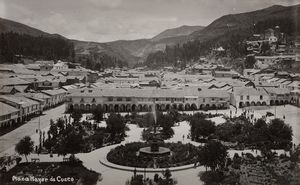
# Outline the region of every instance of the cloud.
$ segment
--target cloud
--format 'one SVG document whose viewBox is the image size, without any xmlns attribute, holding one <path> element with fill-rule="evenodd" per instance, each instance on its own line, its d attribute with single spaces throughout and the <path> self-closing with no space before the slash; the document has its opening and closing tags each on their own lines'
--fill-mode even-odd
<svg viewBox="0 0 300 185">
<path fill-rule="evenodd" d="M 231 0 L 213 0 L 209 1 L 205 0 L 83 0 L 0 0 L 0 16 L 6 18 L 26 24 L 50 33 L 59 33 L 69 38 L 81 40 L 87 40 L 103 42 L 122 39 L 128 40 L 129 39 L 150 38 L 166 29 L 172 28 L 183 25 L 207 25 L 220 16 L 231 13 L 237 13 L 256 10 L 276 4 L 290 5 L 300 3 L 300 0 L 253 0 L 249 1 Z"/>
</svg>

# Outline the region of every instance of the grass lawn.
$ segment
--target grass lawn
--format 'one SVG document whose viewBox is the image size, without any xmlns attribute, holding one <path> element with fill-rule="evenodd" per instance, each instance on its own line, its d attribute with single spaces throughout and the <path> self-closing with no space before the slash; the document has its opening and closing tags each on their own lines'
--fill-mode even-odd
<svg viewBox="0 0 300 185">
<path fill-rule="evenodd" d="M 93 171 L 87 169 L 80 163 L 72 164 L 68 162 L 55 162 L 57 163 L 49 162 L 45 162 L 41 163 L 22 163 L 16 166 L 9 171 L 1 174 L 1 178 L 0 180 L 1 184 L 6 185 L 34 184 L 52 185 L 56 184 L 65 185 L 75 184 L 79 181 L 85 185 L 92 185 L 96 184 L 98 180 L 99 174 Z"/>
</svg>

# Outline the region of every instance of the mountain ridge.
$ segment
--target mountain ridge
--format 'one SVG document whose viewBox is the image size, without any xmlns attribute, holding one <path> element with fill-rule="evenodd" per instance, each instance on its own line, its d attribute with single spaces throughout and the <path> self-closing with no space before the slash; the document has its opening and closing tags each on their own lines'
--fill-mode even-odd
<svg viewBox="0 0 300 185">
<path fill-rule="evenodd" d="M 120 60 L 127 61 L 131 67 L 138 63 L 143 62 L 149 54 L 158 51 L 163 51 L 167 45 L 173 45 L 182 44 L 192 40 L 198 40 L 201 42 L 218 39 L 225 39 L 229 32 L 236 33 L 240 30 L 242 32 L 246 30 L 248 33 L 250 29 L 252 29 L 253 25 L 262 21 L 275 19 L 278 18 L 283 18 L 290 19 L 295 22 L 298 23 L 299 21 L 299 5 L 287 6 L 275 5 L 266 8 L 249 12 L 234 14 L 229 14 L 222 16 L 214 21 L 206 27 L 198 26 L 190 26 L 184 25 L 179 27 L 168 29 L 158 34 L 150 39 L 121 40 L 99 43 L 101 42 L 72 40 L 58 34 L 51 34 L 26 25 L 24 24 L 6 19 L 0 18 L 0 33 L 9 32 L 11 31 L 23 34 L 29 34 L 35 36 L 57 37 L 61 37 L 74 43 L 75 50 L 75 54 L 81 57 L 90 59 L 92 55 L 98 55 L 107 54 Z M 299 30 L 300 22 L 299 24 L 295 24 L 297 30 Z"/>
</svg>

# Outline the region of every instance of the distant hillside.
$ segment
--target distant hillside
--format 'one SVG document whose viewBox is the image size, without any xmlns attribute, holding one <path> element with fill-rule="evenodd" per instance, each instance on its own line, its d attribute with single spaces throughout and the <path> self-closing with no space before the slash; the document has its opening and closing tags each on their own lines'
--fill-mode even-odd
<svg viewBox="0 0 300 185">
<path fill-rule="evenodd" d="M 185 36 L 189 35 L 194 32 L 202 30 L 205 27 L 201 26 L 189 26 L 186 25 L 171 29 L 168 29 L 162 32 L 156 36 L 151 39 L 153 41 L 158 41 L 162 39 L 176 37 L 181 36 Z"/>
<path fill-rule="evenodd" d="M 200 31 L 196 31 L 189 35 L 186 43 L 179 45 L 167 47 L 167 50 L 150 53 L 145 61 L 145 65 L 152 67 L 159 68 L 162 66 L 171 65 L 183 67 L 189 62 L 196 61 L 200 58 L 199 57 L 211 54 L 212 49 L 218 47 L 222 46 L 226 52 L 222 56 L 233 58 L 245 57 L 246 53 L 245 48 L 244 41 L 255 33 L 263 33 L 266 29 L 270 28 L 280 27 L 280 31 L 284 33 L 288 41 L 294 40 L 296 35 L 300 35 L 300 21 L 299 17 L 300 5 L 286 7 L 282 6 L 274 6 L 260 10 L 245 13 L 225 15 L 214 21 L 209 25 Z M 178 64 L 178 60 L 182 61 L 182 63 Z"/>
<path fill-rule="evenodd" d="M 0 33 L 7 33 L 12 32 L 20 34 L 24 34 L 35 37 L 40 37 L 40 36 L 52 38 L 62 38 L 73 43 L 75 52 L 75 61 L 83 64 L 84 65 L 89 65 L 86 63 L 103 63 L 107 64 L 107 61 L 102 60 L 115 61 L 119 61 L 113 63 L 118 63 L 122 62 L 127 65 L 132 66 L 139 62 L 143 62 L 150 53 L 164 50 L 167 45 L 175 45 L 179 43 L 183 43 L 189 40 L 188 35 L 195 31 L 204 28 L 200 26 L 183 26 L 173 29 L 169 29 L 150 39 L 126 40 L 120 40 L 111 42 L 103 43 L 83 41 L 74 40 L 70 40 L 58 34 L 50 34 L 32 27 L 20 23 L 5 19 L 0 18 Z M 92 64 L 88 66 L 96 66 Z"/>
<path fill-rule="evenodd" d="M 85 55 L 105 53 L 109 55 L 117 58 L 121 60 L 126 61 L 131 66 L 132 66 L 139 62 L 143 62 L 149 54 L 157 51 L 161 51 L 165 49 L 167 45 L 175 45 L 179 43 L 183 43 L 188 41 L 188 35 L 194 31 L 204 28 L 201 26 L 183 26 L 181 27 L 167 30 L 154 37 L 151 39 L 126 40 L 120 40 L 111 42 L 103 43 L 92 42 L 78 41 L 73 41 L 75 46 L 75 54 Z"/>
<path fill-rule="evenodd" d="M 0 18 L 0 33 L 5 33 L 12 32 L 20 34 L 25 34 L 36 37 L 40 36 L 51 37 L 60 37 L 64 38 L 61 35 L 57 34 L 50 34 L 32 27 L 28 26 L 24 24 L 13 21 L 6 19 Z"/>
<path fill-rule="evenodd" d="M 193 32 L 190 36 L 191 39 L 199 39 L 200 41 L 204 41 L 216 38 L 225 35 L 229 32 L 233 32 L 237 30 L 255 29 L 254 24 L 257 24 L 258 22 L 274 20 L 275 19 L 286 19 L 291 20 L 291 22 L 295 24 L 295 29 L 294 31 L 298 30 L 298 34 L 300 29 L 299 19 L 300 15 L 299 9 L 300 5 L 290 6 L 287 7 L 283 6 L 275 5 L 268 8 L 250 12 L 237 14 L 231 14 L 223 16 L 212 22 L 212 23 L 202 30 Z"/>
</svg>

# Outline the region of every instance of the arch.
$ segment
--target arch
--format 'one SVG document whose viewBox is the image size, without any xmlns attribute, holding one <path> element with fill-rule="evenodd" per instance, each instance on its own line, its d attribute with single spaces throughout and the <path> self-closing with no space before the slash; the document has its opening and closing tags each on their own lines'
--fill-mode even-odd
<svg viewBox="0 0 300 185">
<path fill-rule="evenodd" d="M 86 111 L 90 111 L 91 107 L 90 104 L 86 104 Z"/>
<path fill-rule="evenodd" d="M 167 104 L 166 106 L 166 110 L 170 110 L 170 106 L 171 108 L 170 104 Z"/>
<path fill-rule="evenodd" d="M 206 108 L 210 108 L 210 105 L 208 104 L 206 104 Z"/>
<path fill-rule="evenodd" d="M 107 104 L 104 104 L 103 106 L 103 110 L 104 112 L 108 112 L 108 108 Z"/>
<path fill-rule="evenodd" d="M 279 101 L 277 100 L 275 100 L 275 105 L 279 105 Z"/>
<path fill-rule="evenodd" d="M 265 101 L 263 101 L 262 104 L 264 106 L 266 106 L 267 105 Z"/>
<path fill-rule="evenodd" d="M 185 110 L 184 109 L 184 105 L 183 104 L 179 104 L 178 110 L 179 109 L 181 111 Z"/>
<path fill-rule="evenodd" d="M 162 104 L 161 103 L 160 110 L 165 111 L 165 106 L 166 105 Z"/>
<path fill-rule="evenodd" d="M 190 104 L 185 104 L 185 109 L 186 111 L 190 110 Z"/>
<path fill-rule="evenodd" d="M 74 108 L 73 104 L 70 104 L 69 107 L 69 111 L 72 112 L 73 112 Z"/>
<path fill-rule="evenodd" d="M 245 104 L 245 106 L 250 106 L 250 102 L 248 100 Z"/>
<path fill-rule="evenodd" d="M 284 101 L 282 100 L 280 100 L 280 105 L 283 105 L 284 103 Z"/>
<path fill-rule="evenodd" d="M 253 106 L 255 106 L 256 105 L 254 101 L 252 101 L 250 105 Z"/>
<path fill-rule="evenodd" d="M 132 105 L 128 104 L 126 106 L 126 112 L 131 112 L 131 106 Z"/>
<path fill-rule="evenodd" d="M 261 106 L 261 102 L 258 101 L 256 104 L 257 106 Z"/>
<path fill-rule="evenodd" d="M 125 105 L 123 104 L 121 104 L 119 110 L 120 108 L 120 112 L 125 112 Z"/>
<path fill-rule="evenodd" d="M 138 111 L 141 112 L 143 111 L 143 107 L 140 103 L 138 106 Z"/>
<path fill-rule="evenodd" d="M 143 105 L 143 111 L 145 112 L 149 111 L 149 109 L 148 105 L 144 104 L 146 105 Z"/>
<path fill-rule="evenodd" d="M 216 104 L 212 104 L 211 108 L 214 109 L 218 108 L 217 107 Z"/>
<path fill-rule="evenodd" d="M 286 100 L 285 99 L 284 104 L 288 104 L 289 102 L 290 101 Z"/>
<path fill-rule="evenodd" d="M 177 109 L 177 104 L 172 104 L 172 109 Z"/>
<path fill-rule="evenodd" d="M 199 107 L 200 110 L 203 110 L 205 106 L 204 104 L 201 104 Z"/>
<path fill-rule="evenodd" d="M 131 111 L 136 111 L 136 107 L 137 107 L 134 103 L 131 107 Z"/>
<path fill-rule="evenodd" d="M 271 106 L 275 104 L 274 100 L 270 100 L 270 104 Z"/>
<path fill-rule="evenodd" d="M 117 104 L 114 105 L 114 110 L 115 112 L 119 112 L 119 105 Z"/>
<path fill-rule="evenodd" d="M 193 103 L 191 106 L 192 111 L 193 110 L 197 110 L 197 105 Z"/>
<path fill-rule="evenodd" d="M 79 105 L 77 104 L 75 104 L 74 107 L 75 110 L 78 110 L 79 109 Z"/>
<path fill-rule="evenodd" d="M 243 108 L 244 107 L 244 103 L 243 102 L 239 102 L 239 108 Z"/>
<path fill-rule="evenodd" d="M 97 108 L 96 104 L 92 104 L 91 109 L 94 110 Z"/>
<path fill-rule="evenodd" d="M 114 110 L 114 105 L 112 104 L 110 104 L 108 108 L 109 113 L 110 112 L 113 112 Z"/>
<path fill-rule="evenodd" d="M 85 109 L 85 105 L 84 104 L 80 104 L 80 110 L 84 111 Z"/>
<path fill-rule="evenodd" d="M 155 104 L 155 108 L 156 112 L 158 110 L 160 110 L 160 105 L 159 104 Z"/>
</svg>

